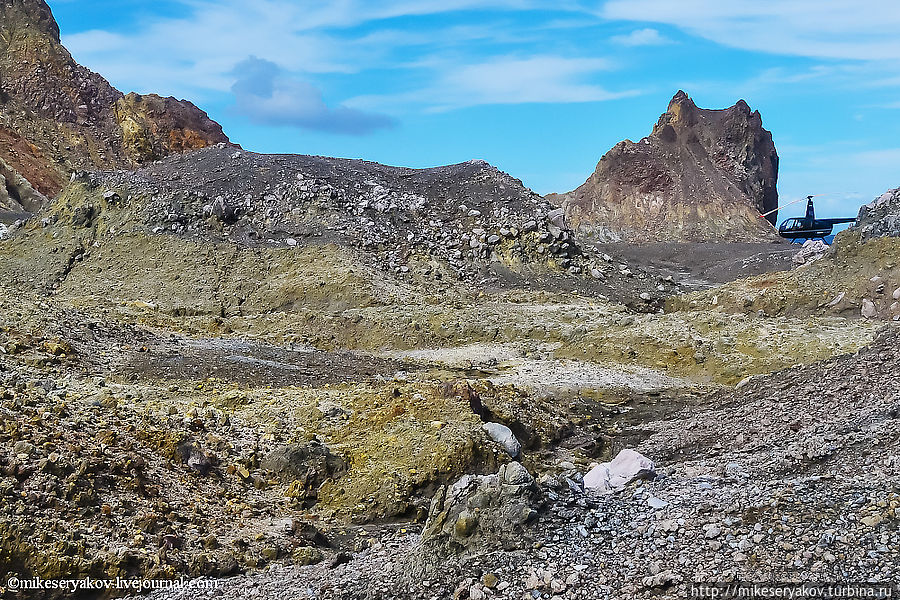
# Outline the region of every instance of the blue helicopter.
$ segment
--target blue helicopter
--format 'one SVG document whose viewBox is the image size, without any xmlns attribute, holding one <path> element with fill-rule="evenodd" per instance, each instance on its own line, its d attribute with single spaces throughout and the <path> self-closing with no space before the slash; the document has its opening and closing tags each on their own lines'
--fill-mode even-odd
<svg viewBox="0 0 900 600">
<path fill-rule="evenodd" d="M 806 213 L 804 217 L 789 218 L 782 222 L 778 229 L 779 235 L 794 242 L 812 239 L 824 239 L 832 234 L 835 225 L 856 222 L 857 218 L 838 218 L 816 219 L 813 196 L 806 197 L 807 202 Z M 763 218 L 769 214 L 792 204 L 802 201 L 802 199 L 789 203 L 759 216 Z"/>
</svg>

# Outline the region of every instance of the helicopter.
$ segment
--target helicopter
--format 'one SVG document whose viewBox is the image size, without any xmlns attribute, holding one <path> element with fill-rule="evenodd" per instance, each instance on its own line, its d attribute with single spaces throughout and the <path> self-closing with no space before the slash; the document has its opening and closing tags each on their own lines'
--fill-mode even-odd
<svg viewBox="0 0 900 600">
<path fill-rule="evenodd" d="M 779 235 L 793 242 L 805 240 L 822 239 L 832 234 L 834 226 L 839 224 L 856 222 L 857 218 L 839 218 L 815 219 L 814 196 L 810 195 L 806 197 L 807 202 L 806 213 L 804 217 L 789 218 L 782 222 L 778 229 Z M 777 208 L 760 215 L 760 218 L 764 218 L 771 213 L 801 201 L 800 199 Z"/>
</svg>

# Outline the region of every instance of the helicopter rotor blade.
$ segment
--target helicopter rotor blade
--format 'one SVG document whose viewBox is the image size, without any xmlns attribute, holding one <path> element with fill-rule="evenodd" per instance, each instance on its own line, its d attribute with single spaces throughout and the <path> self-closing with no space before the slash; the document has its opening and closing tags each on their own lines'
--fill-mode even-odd
<svg viewBox="0 0 900 600">
<path fill-rule="evenodd" d="M 763 218 L 770 214 L 797 203 L 807 200 L 810 196 L 808 196 L 793 201 L 766 212 L 759 215 L 759 218 Z M 813 197 L 827 197 L 829 194 L 810 195 Z"/>
<path fill-rule="evenodd" d="M 788 203 L 766 212 L 759 215 L 759 218 L 764 218 L 768 215 L 778 211 L 782 209 L 792 205 L 806 200 L 806 198 L 802 198 Z"/>
</svg>

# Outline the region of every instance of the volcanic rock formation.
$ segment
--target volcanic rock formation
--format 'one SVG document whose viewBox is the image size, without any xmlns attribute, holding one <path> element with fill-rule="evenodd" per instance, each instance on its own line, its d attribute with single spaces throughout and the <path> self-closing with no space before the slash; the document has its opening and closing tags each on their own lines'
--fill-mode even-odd
<svg viewBox="0 0 900 600">
<path fill-rule="evenodd" d="M 0 158 L 45 196 L 59 191 L 71 172 L 80 169 L 132 168 L 138 163 L 176 153 L 228 141 L 220 126 L 190 102 L 155 96 L 123 95 L 99 75 L 76 63 L 60 42 L 59 28 L 44 0 L 6 0 L 0 4 Z M 36 207 L 25 207 L 30 213 Z"/>
<path fill-rule="evenodd" d="M 603 241 L 755 241 L 773 238 L 777 213 L 772 213 L 767 221 L 758 217 L 777 206 L 777 180 L 778 158 L 770 132 L 763 128 L 759 111 L 752 111 L 742 99 L 726 110 L 699 109 L 683 91 L 678 91 L 649 135 L 636 143 L 626 140 L 616 145 L 602 157 L 594 172 L 584 184 L 572 192 L 548 197 L 550 201 L 565 207 L 567 223 L 581 234 Z"/>
</svg>

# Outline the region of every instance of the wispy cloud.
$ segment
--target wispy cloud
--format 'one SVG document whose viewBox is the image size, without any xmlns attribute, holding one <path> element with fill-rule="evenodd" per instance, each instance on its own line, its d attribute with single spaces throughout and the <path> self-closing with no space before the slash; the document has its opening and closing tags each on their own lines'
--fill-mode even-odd
<svg viewBox="0 0 900 600">
<path fill-rule="evenodd" d="M 505 56 L 470 64 L 445 64 L 433 71 L 439 74 L 434 81 L 417 90 L 396 94 L 360 96 L 347 102 L 351 105 L 361 107 L 395 107 L 408 104 L 423 105 L 427 111 L 438 112 L 479 105 L 542 103 L 574 103 L 603 101 L 638 95 L 638 90 L 611 91 L 591 81 L 596 74 L 611 69 L 610 61 L 600 58 L 575 58 L 547 55 L 522 58 Z M 435 66 L 436 61 L 427 61 L 418 66 L 428 64 Z"/>
<path fill-rule="evenodd" d="M 93 30 L 64 35 L 64 42 L 77 60 L 102 73 L 125 91 L 156 92 L 201 100 L 228 93 L 235 81 L 234 66 L 251 55 L 276 63 L 289 72 L 303 73 L 313 77 L 338 74 L 348 76 L 377 69 L 397 69 L 431 54 L 453 57 L 458 64 L 469 54 L 495 52 L 498 46 L 521 47 L 527 44 L 534 46 L 552 34 L 539 28 L 502 21 L 504 16 L 555 6 L 547 0 L 386 0 L 382 2 L 343 0 L 325 3 L 313 0 L 179 0 L 185 10 L 178 16 L 161 16 L 138 22 L 137 28 L 129 32 Z M 478 12 L 487 17 L 456 24 L 442 24 L 431 19 L 423 28 L 409 26 L 409 19 L 426 19 L 432 15 L 467 11 Z"/>
<path fill-rule="evenodd" d="M 655 46 L 669 44 L 673 42 L 660 34 L 658 30 L 651 28 L 644 28 L 633 31 L 626 35 L 618 35 L 611 38 L 611 42 L 628 47 L 649 46 Z"/>
<path fill-rule="evenodd" d="M 237 80 L 231 88 L 236 101 L 235 110 L 257 124 L 273 126 L 290 126 L 333 133 L 353 135 L 364 135 L 379 129 L 393 127 L 396 123 L 389 117 L 342 106 L 330 107 L 324 102 L 321 91 L 309 83 L 288 75 L 273 62 L 251 56 L 237 65 L 234 70 Z"/>
<path fill-rule="evenodd" d="M 900 4 L 893 0 L 741 0 L 729 2 L 714 0 L 609 0 L 600 10 L 601 15 L 609 19 L 669 24 L 727 46 L 775 54 L 858 60 L 891 60 L 900 58 L 900 38 L 896 35 L 900 26 Z"/>
</svg>

